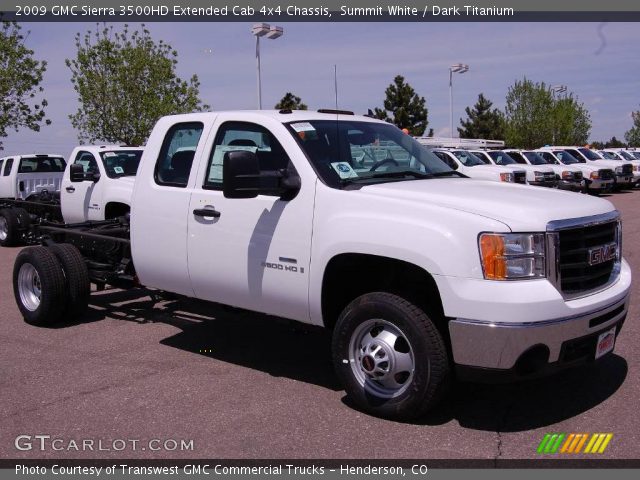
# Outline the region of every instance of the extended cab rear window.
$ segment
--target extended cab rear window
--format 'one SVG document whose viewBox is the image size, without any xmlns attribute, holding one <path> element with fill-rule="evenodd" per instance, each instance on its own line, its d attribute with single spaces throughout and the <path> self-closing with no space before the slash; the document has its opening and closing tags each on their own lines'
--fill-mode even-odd
<svg viewBox="0 0 640 480">
<path fill-rule="evenodd" d="M 33 173 L 64 172 L 66 165 L 66 163 L 64 159 L 60 157 L 23 157 L 20 162 L 18 173 Z"/>
<path fill-rule="evenodd" d="M 199 122 L 186 122 L 177 124 L 171 127 L 165 136 L 155 169 L 155 180 L 158 185 L 178 187 L 183 188 L 187 185 L 196 149 L 204 127 L 203 123 Z"/>
<path fill-rule="evenodd" d="M 13 163 L 14 158 L 10 158 L 6 160 L 5 170 L 4 168 L 3 176 L 8 176 L 10 175 Z"/>
</svg>

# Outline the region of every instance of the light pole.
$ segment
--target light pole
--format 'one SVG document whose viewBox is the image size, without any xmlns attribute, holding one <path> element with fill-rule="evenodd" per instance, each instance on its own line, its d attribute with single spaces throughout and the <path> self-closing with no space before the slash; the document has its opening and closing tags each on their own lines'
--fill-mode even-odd
<svg viewBox="0 0 640 480">
<path fill-rule="evenodd" d="M 257 74 L 258 101 L 259 109 L 262 109 L 261 73 L 260 54 L 260 38 L 264 36 L 270 39 L 276 39 L 283 35 L 283 28 L 279 26 L 271 26 L 265 23 L 257 23 L 252 26 L 252 33 L 256 38 L 256 52 Z"/>
<path fill-rule="evenodd" d="M 566 93 L 567 89 L 567 85 L 557 84 L 555 85 L 551 85 L 549 88 L 552 94 L 554 108 L 553 111 L 553 126 L 552 124 L 553 129 L 552 140 L 554 146 L 556 142 L 556 129 L 557 121 L 556 117 L 557 113 L 555 107 L 556 97 L 556 93 Z"/>
<path fill-rule="evenodd" d="M 450 66 L 449 69 L 449 85 L 450 107 L 450 134 L 452 138 L 454 137 L 453 130 L 453 102 L 452 85 L 452 81 L 453 73 L 458 73 L 463 74 L 469 70 L 469 66 L 465 64 L 458 63 Z"/>
</svg>

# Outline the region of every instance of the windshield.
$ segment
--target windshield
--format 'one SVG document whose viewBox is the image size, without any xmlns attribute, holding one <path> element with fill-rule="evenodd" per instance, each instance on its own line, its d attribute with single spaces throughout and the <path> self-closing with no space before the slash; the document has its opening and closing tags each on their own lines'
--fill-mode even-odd
<svg viewBox="0 0 640 480">
<path fill-rule="evenodd" d="M 335 188 L 340 188 L 353 183 L 367 184 L 441 176 L 460 176 L 428 149 L 420 144 L 413 138 L 391 124 L 341 120 L 312 120 L 301 122 L 293 122 L 286 125 L 309 159 L 317 173 L 326 184 Z"/>
<path fill-rule="evenodd" d="M 584 155 L 587 159 L 592 160 L 597 160 L 601 159 L 598 155 L 598 154 L 587 148 L 579 148 L 578 151 Z"/>
<path fill-rule="evenodd" d="M 636 159 L 640 160 L 640 151 L 636 151 L 632 152 L 628 152 L 631 154 L 636 158 L 634 159 Z"/>
<path fill-rule="evenodd" d="M 532 165 L 547 165 L 548 163 L 545 159 L 535 152 L 523 152 L 524 155 L 529 161 Z"/>
<path fill-rule="evenodd" d="M 66 165 L 66 163 L 64 159 L 60 157 L 50 157 L 46 156 L 27 157 L 23 157 L 20 162 L 18 173 L 34 173 L 57 172 L 64 172 Z"/>
<path fill-rule="evenodd" d="M 489 151 L 488 153 L 497 165 L 505 165 L 518 164 L 510 155 L 505 152 L 501 151 Z"/>
<path fill-rule="evenodd" d="M 138 167 L 142 154 L 142 150 L 112 150 L 110 151 L 101 151 L 100 154 L 108 177 L 115 178 L 125 176 L 135 176 L 137 172 Z"/>
<path fill-rule="evenodd" d="M 612 160 L 620 160 L 620 159 L 615 153 L 607 151 L 599 151 L 600 155 L 605 159 Z"/>
<path fill-rule="evenodd" d="M 559 161 L 566 165 L 576 164 L 581 162 L 572 155 L 569 153 L 565 151 L 554 151 L 555 156 L 557 157 Z"/>
<path fill-rule="evenodd" d="M 635 160 L 635 157 L 628 152 L 624 151 L 625 150 L 621 150 L 617 152 L 620 155 L 626 160 Z"/>
<path fill-rule="evenodd" d="M 461 150 L 457 150 L 452 152 L 460 162 L 469 167 L 473 166 L 484 165 L 485 163 L 480 159 L 472 153 L 467 151 Z"/>
</svg>

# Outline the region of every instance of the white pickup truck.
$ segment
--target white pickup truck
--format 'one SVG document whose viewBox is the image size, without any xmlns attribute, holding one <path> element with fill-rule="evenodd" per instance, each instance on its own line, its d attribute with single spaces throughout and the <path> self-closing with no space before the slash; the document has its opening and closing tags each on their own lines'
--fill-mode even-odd
<svg viewBox="0 0 640 480">
<path fill-rule="evenodd" d="M 582 163 L 567 151 L 563 150 L 543 147 L 534 151 L 549 163 L 563 169 L 566 167 L 581 170 L 584 181 L 584 191 L 587 193 L 598 194 L 610 191 L 614 184 L 615 172 L 611 169 L 600 166 Z"/>
<path fill-rule="evenodd" d="M 31 241 L 30 226 L 43 222 L 72 223 L 110 219 L 127 214 L 130 210 L 133 182 L 143 149 L 139 147 L 101 146 L 79 146 L 72 151 L 67 164 L 62 157 L 49 155 L 30 155 L 0 160 L 0 172 L 4 161 L 4 171 L 7 175 L 0 175 L 0 246 L 12 246 Z"/>
<path fill-rule="evenodd" d="M 618 190 L 626 188 L 631 188 L 633 185 L 633 167 L 631 163 L 627 162 L 621 162 L 617 160 L 609 160 L 605 159 L 595 151 L 589 148 L 576 146 L 547 146 L 545 149 L 565 150 L 582 163 L 599 167 L 612 169 L 615 173 L 613 189 Z"/>
<path fill-rule="evenodd" d="M 31 223 L 31 214 L 47 218 L 51 220 L 61 220 L 59 209 L 60 187 L 66 163 L 62 155 L 52 154 L 28 154 L 0 158 L 0 246 L 12 246 L 17 244 L 21 238 L 27 234 Z"/>
<path fill-rule="evenodd" d="M 506 152 L 502 150 L 470 150 L 487 165 L 496 165 L 510 169 L 524 171 L 526 176 L 526 183 L 535 186 L 545 186 L 554 187 L 554 182 L 545 181 L 544 177 L 546 172 L 549 179 L 547 168 L 529 164 L 522 161 L 518 162 Z"/>
<path fill-rule="evenodd" d="M 434 154 L 451 168 L 471 178 L 485 180 L 515 183 L 526 184 L 526 172 L 522 169 L 512 169 L 502 166 L 487 164 L 468 150 L 453 150 L 436 148 L 432 150 Z"/>
<path fill-rule="evenodd" d="M 98 223 L 60 226 L 42 225 L 37 228 L 42 246 L 24 248 L 17 257 L 12 275 L 16 302 L 27 323 L 46 325 L 81 315 L 87 305 L 91 283 L 129 288 L 142 286 L 326 327 L 333 331 L 332 354 L 337 374 L 354 404 L 370 413 L 393 418 L 418 417 L 437 403 L 454 373 L 460 378 L 495 376 L 525 378 L 600 359 L 612 350 L 628 311 L 632 270 L 621 255 L 621 215 L 606 200 L 517 185 L 468 179 L 452 170 L 418 142 L 390 124 L 348 112 L 284 110 L 198 113 L 164 117 L 157 122 L 146 145 L 134 185 L 131 216 Z M 384 143 L 390 155 L 364 164 L 360 150 Z"/>
<path fill-rule="evenodd" d="M 66 223 L 74 223 L 91 220 L 103 220 L 117 217 L 129 213 L 135 177 L 143 151 L 142 147 L 102 146 L 79 146 L 74 149 L 69 159 L 69 166 L 66 170 L 62 181 L 61 204 L 63 218 Z"/>
</svg>

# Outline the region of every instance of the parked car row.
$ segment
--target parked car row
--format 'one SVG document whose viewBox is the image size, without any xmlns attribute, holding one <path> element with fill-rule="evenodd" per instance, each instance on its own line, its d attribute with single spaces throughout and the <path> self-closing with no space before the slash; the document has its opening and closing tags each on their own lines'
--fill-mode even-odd
<svg viewBox="0 0 640 480">
<path fill-rule="evenodd" d="M 636 187 L 640 181 L 640 152 L 618 149 L 609 149 L 597 151 L 584 147 L 572 146 L 547 146 L 532 150 L 512 149 L 504 149 L 504 142 L 494 140 L 448 139 L 429 137 L 417 137 L 418 142 L 432 149 L 435 154 L 452 168 L 472 178 L 517 183 L 597 194 L 610 191 Z"/>
</svg>

